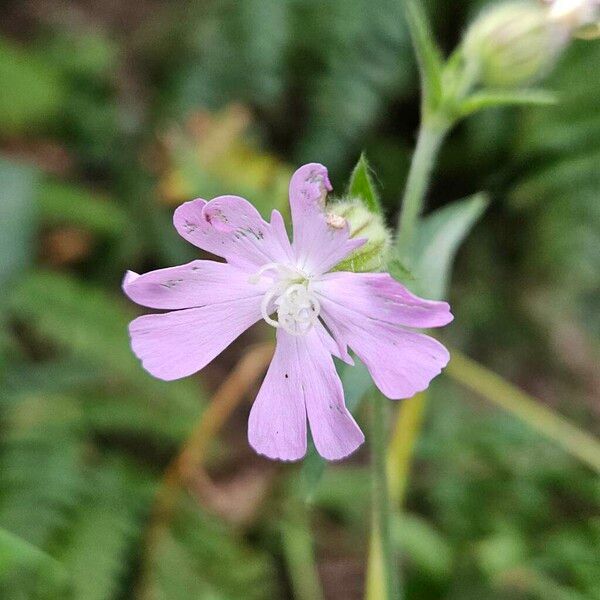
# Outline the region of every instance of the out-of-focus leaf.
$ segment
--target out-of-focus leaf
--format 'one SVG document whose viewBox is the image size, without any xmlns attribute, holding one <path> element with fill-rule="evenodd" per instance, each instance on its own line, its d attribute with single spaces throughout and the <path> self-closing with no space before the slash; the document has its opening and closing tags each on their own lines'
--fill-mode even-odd
<svg viewBox="0 0 600 600">
<path fill-rule="evenodd" d="M 442 80 L 443 60 L 441 52 L 437 45 L 421 0 L 402 0 L 404 7 L 406 19 L 417 58 L 421 77 L 423 98 L 426 110 L 434 109 L 438 104 L 442 95 Z"/>
<path fill-rule="evenodd" d="M 460 117 L 465 117 L 483 109 L 504 106 L 516 105 L 525 106 L 546 106 L 556 104 L 559 100 L 557 94 L 546 90 L 530 89 L 523 90 L 486 90 L 474 93 L 461 102 L 458 111 Z"/>
<path fill-rule="evenodd" d="M 43 551 L 25 540 L 4 529 L 0 528 L 0 596 L 9 599 L 19 599 L 49 600 L 69 597 L 70 586 L 66 570 L 61 564 Z"/>
<path fill-rule="evenodd" d="M 33 252 L 33 239 L 36 223 L 36 214 L 34 200 L 39 174 L 34 168 L 0 159 L 0 282 L 2 286 L 10 276 L 26 267 L 32 258 Z M 0 294 L 5 293 L 3 288 Z"/>
<path fill-rule="evenodd" d="M 270 109 L 280 99 L 283 84 L 282 67 L 285 63 L 284 57 L 286 40 L 290 17 L 290 3 L 277 0 L 246 0 L 242 2 L 227 0 L 222 2 L 200 5 L 195 11 L 190 6 L 185 9 L 189 25 L 187 33 L 190 38 L 187 45 L 192 47 L 193 56 L 179 73 L 176 81 L 177 101 L 182 113 L 200 106 L 207 106 L 214 109 L 233 100 L 246 102 Z"/>
<path fill-rule="evenodd" d="M 395 515 L 392 525 L 392 539 L 402 553 L 406 553 L 413 562 L 428 576 L 440 579 L 446 578 L 451 572 L 454 557 L 452 547 L 440 532 L 436 531 L 430 523 L 415 515 L 406 512 L 401 515 Z"/>
<path fill-rule="evenodd" d="M 115 68 L 118 56 L 117 44 L 99 29 L 88 29 L 70 28 L 55 32 L 53 36 L 36 48 L 53 66 L 70 77 L 93 79 L 96 85 L 99 79 L 108 75 L 111 68 Z"/>
<path fill-rule="evenodd" d="M 518 531 L 514 531 L 507 530 L 497 532 L 483 540 L 477 546 L 476 555 L 482 569 L 488 576 L 493 577 L 503 572 L 522 564 L 527 557 L 527 549 L 522 534 Z"/>
<path fill-rule="evenodd" d="M 165 143 L 169 157 L 169 164 L 159 184 L 160 195 L 167 203 L 176 205 L 195 197 L 211 198 L 226 193 L 239 195 L 250 200 L 265 218 L 269 218 L 273 207 L 287 212 L 287 192 L 291 169 L 275 156 L 259 149 L 250 138 L 248 129 L 252 122 L 250 111 L 241 105 L 232 104 L 217 112 L 198 111 L 190 117 L 184 129 L 171 130 L 165 137 Z"/>
<path fill-rule="evenodd" d="M 141 510 L 150 499 L 150 495 L 141 491 L 136 472 L 119 460 L 110 460 L 97 467 L 91 474 L 86 485 L 86 490 L 76 509 L 71 526 L 63 544 L 64 551 L 59 553 L 60 560 L 69 573 L 73 589 L 73 600 L 110 600 L 118 594 L 122 577 L 126 569 L 131 545 L 138 537 L 143 515 Z"/>
<path fill-rule="evenodd" d="M 67 224 L 81 227 L 103 235 L 120 235 L 124 230 L 127 223 L 127 216 L 125 211 L 115 202 L 89 191 L 82 187 L 51 180 L 45 180 L 39 188 L 38 200 L 40 208 L 40 216 L 43 222 L 52 225 L 60 225 Z"/>
<path fill-rule="evenodd" d="M 390 99 L 400 97 L 413 92 L 414 70 L 409 35 L 405 25 L 401 3 L 397 0 L 306 0 L 292 4 L 297 6 L 294 37 L 302 42 L 294 51 L 295 79 L 308 99 L 308 121 L 295 156 L 298 162 L 311 162 L 317 157 L 334 173 L 364 144 L 364 137 L 378 120 Z M 369 18 L 349 18 L 353 14 L 369 15 Z M 315 55 L 317 60 L 306 60 L 307 50 L 309 56 Z"/>
<path fill-rule="evenodd" d="M 15 46 L 5 39 L 0 38 L 0 80 L 2 84 L 2 94 L 0 94 L 0 131 L 14 133 L 28 132 L 32 128 L 48 121 L 59 110 L 63 96 L 63 85 L 57 72 L 48 64 L 36 58 L 33 54 Z"/>
<path fill-rule="evenodd" d="M 371 476 L 368 468 L 347 465 L 342 468 L 328 469 L 323 476 L 322 483 L 315 492 L 313 504 L 318 507 L 335 514 L 349 524 L 361 529 L 365 526 L 364 516 L 368 509 L 371 490 L 370 486 Z"/>
<path fill-rule="evenodd" d="M 351 175 L 348 187 L 347 193 L 350 198 L 359 198 L 370 212 L 377 213 L 381 213 L 382 211 L 380 200 L 372 176 L 370 166 L 364 153 L 362 153 Z"/>
<path fill-rule="evenodd" d="M 238 533 L 225 527 L 214 518 L 204 514 L 198 504 L 182 494 L 171 524 L 161 524 L 155 535 L 148 539 L 142 572 L 141 590 L 136 596 L 143 600 L 152 600 L 156 598 L 172 600 L 186 600 L 190 598 L 242 600 L 266 600 L 278 597 L 278 586 L 272 561 L 269 556 L 261 552 L 253 551 L 246 545 Z"/>
<path fill-rule="evenodd" d="M 576 426 L 556 412 L 541 403 L 501 377 L 458 352 L 453 352 L 453 359 L 447 368 L 448 375 L 468 388 L 481 395 L 487 400 L 496 404 L 516 418 L 521 420 L 530 428 L 537 431 L 563 447 L 563 449 L 585 463 L 600 474 L 600 442 L 595 436 Z"/>
<path fill-rule="evenodd" d="M 170 402 L 168 398 L 149 398 L 141 392 L 114 390 L 109 386 L 80 394 L 86 424 L 93 431 L 103 435 L 115 435 L 151 441 L 157 446 L 164 445 L 170 448 L 181 444 L 189 434 L 194 419 L 199 411 L 192 408 L 184 409 L 176 402 Z"/>
<path fill-rule="evenodd" d="M 13 360 L 7 364 L 4 374 L 3 386 L 8 392 L 9 397 L 19 396 L 38 393 L 49 394 L 66 391 L 83 386 L 99 382 L 104 376 L 104 372 L 88 362 L 71 358 L 67 360 L 51 361 L 44 363 L 36 363 Z"/>
<path fill-rule="evenodd" d="M 600 58 L 600 44 L 579 42 L 571 46 L 547 83 L 560 92 L 560 104 L 554 109 L 534 108 L 522 112 L 514 141 L 517 153 L 508 199 L 522 226 L 520 252 L 527 267 L 526 277 L 553 290 L 553 303 L 563 305 L 557 310 L 570 312 L 574 319 L 583 323 L 583 329 L 596 337 L 600 331 L 598 292 L 600 285 L 600 204 L 598 200 L 600 185 L 600 113 L 597 106 L 600 93 L 600 79 L 597 75 Z M 557 296 L 564 295 L 564 302 Z"/>
<path fill-rule="evenodd" d="M 480 193 L 472 197 L 447 205 L 424 218 L 418 226 L 412 263 L 415 276 L 415 281 L 411 288 L 417 293 L 432 299 L 442 299 L 445 295 L 451 272 L 452 264 L 456 252 L 460 244 L 483 213 L 487 205 L 488 201 L 485 194 Z"/>
<path fill-rule="evenodd" d="M 127 331 L 128 322 L 134 315 L 125 310 L 124 302 L 94 286 L 52 272 L 35 272 L 20 281 L 18 286 L 11 290 L 9 305 L 10 313 L 29 327 L 35 334 L 53 343 L 67 356 L 76 356 L 102 371 L 106 381 L 117 382 L 125 394 L 134 391 L 133 396 L 146 398 L 145 410 L 162 412 L 154 406 L 168 403 L 171 409 L 187 416 L 190 429 L 201 411 L 203 396 L 202 390 L 198 383 L 188 379 L 168 383 L 157 380 L 144 371 L 130 349 Z M 166 429 L 170 428 L 170 423 L 165 423 Z"/>
<path fill-rule="evenodd" d="M 82 483 L 82 474 L 79 468 L 83 455 L 81 410 L 73 399 L 61 395 L 25 396 L 3 408 L 3 423 L 4 431 L 0 448 L 0 525 L 37 546 L 45 546 L 52 535 L 66 524 L 68 511 L 76 504 Z"/>
</svg>

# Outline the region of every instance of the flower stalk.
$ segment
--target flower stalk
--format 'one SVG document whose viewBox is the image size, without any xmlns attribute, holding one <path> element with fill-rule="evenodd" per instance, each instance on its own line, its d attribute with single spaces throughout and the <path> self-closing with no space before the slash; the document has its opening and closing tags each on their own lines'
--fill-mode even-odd
<svg viewBox="0 0 600 600">
<path fill-rule="evenodd" d="M 372 395 L 371 410 L 372 487 L 373 501 L 373 526 L 371 542 L 371 560 L 369 564 L 367 595 L 368 600 L 379 600 L 380 597 L 391 600 L 401 599 L 403 596 L 399 580 L 399 571 L 395 554 L 392 547 L 391 536 L 391 519 L 392 515 L 389 492 L 387 466 L 387 424 L 389 413 L 389 406 L 386 399 L 379 392 Z M 381 590 L 378 594 L 373 593 L 375 589 Z M 373 559 L 379 557 L 379 561 Z"/>
<path fill-rule="evenodd" d="M 389 413 L 381 395 L 375 393 L 372 403 L 372 427 L 371 434 L 373 482 L 373 523 L 367 579 L 367 600 L 377 600 L 381 598 L 398 599 L 403 598 L 397 558 L 391 543 L 391 522 L 393 511 L 397 510 L 405 491 L 414 445 L 419 434 L 425 397 L 420 394 L 405 401 L 396 423 L 396 432 L 405 432 L 405 419 L 412 422 L 413 428 L 409 441 L 401 455 L 393 456 L 398 444 L 393 439 L 388 450 L 386 425 Z M 398 218 L 395 243 L 396 254 L 405 266 L 410 267 L 411 253 L 415 238 L 417 224 L 423 209 L 424 199 L 429 186 L 433 169 L 441 146 L 451 126 L 450 122 L 442 112 L 429 112 L 423 116 L 403 195 Z M 392 472 L 400 474 L 395 479 Z"/>
<path fill-rule="evenodd" d="M 441 146 L 448 130 L 448 126 L 433 117 L 423 121 L 420 128 L 414 153 L 412 159 L 398 219 L 396 238 L 396 246 L 400 259 L 405 262 L 409 261 L 411 248 L 414 240 L 416 224 L 422 211 L 424 198 L 428 188 L 434 164 Z"/>
</svg>

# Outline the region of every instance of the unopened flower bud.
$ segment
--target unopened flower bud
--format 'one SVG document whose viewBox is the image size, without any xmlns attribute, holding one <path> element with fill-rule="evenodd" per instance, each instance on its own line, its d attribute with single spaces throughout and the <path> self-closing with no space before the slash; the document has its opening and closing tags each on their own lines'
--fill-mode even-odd
<svg viewBox="0 0 600 600">
<path fill-rule="evenodd" d="M 548 17 L 548 7 L 534 2 L 510 2 L 505 4 L 496 5 L 485 11 L 475 21 L 468 30 L 463 41 L 463 50 L 466 61 L 477 73 L 479 81 L 484 85 L 490 87 L 517 87 L 526 85 L 544 76 L 553 66 L 565 43 L 564 37 L 556 34 L 556 30 Z"/>
<path fill-rule="evenodd" d="M 367 209 L 360 199 L 346 199 L 334 202 L 327 206 L 328 211 L 327 220 L 332 227 L 344 227 L 348 222 L 351 238 L 365 238 L 367 242 L 350 255 L 341 263 L 337 265 L 335 270 L 341 271 L 364 272 L 371 272 L 381 270 L 385 265 L 390 243 L 390 235 L 382 216 Z"/>
<path fill-rule="evenodd" d="M 563 31 L 566 36 L 574 35 L 578 37 L 594 38 L 600 36 L 600 0 L 546 0 L 548 7 L 548 13 L 550 21 L 558 28 Z"/>
</svg>

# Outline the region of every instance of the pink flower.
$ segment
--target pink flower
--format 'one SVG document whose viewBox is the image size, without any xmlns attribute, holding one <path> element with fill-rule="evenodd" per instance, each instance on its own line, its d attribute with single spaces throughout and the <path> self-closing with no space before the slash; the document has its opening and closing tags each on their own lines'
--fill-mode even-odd
<svg viewBox="0 0 600 600">
<path fill-rule="evenodd" d="M 294 229 L 293 244 L 289 241 L 281 214 L 274 209 L 268 224 L 250 203 L 238 196 L 220 196 L 208 202 L 198 199 L 185 203 L 176 209 L 173 223 L 181 236 L 201 249 L 224 258 L 227 262 L 197 260 L 185 265 L 153 271 L 143 275 L 127 272 L 122 286 L 127 296 L 140 305 L 172 312 L 142 316 L 132 321 L 129 328 L 133 350 L 149 373 L 163 380 L 175 380 L 199 371 L 260 318 L 277 329 L 276 351 L 250 414 L 248 434 L 250 444 L 259 453 L 273 459 L 292 461 L 304 457 L 307 446 L 307 417 L 317 451 L 327 460 L 341 459 L 356 450 L 364 440 L 363 434 L 345 405 L 342 386 L 331 355 L 353 365 L 348 349 L 349 345 L 368 368 L 378 388 L 390 399 L 407 398 L 426 388 L 449 360 L 448 352 L 438 341 L 411 329 L 443 326 L 453 319 L 447 303 L 420 299 L 385 273 L 355 273 L 330 271 L 366 240 L 351 239 L 344 219 L 328 217 L 324 209 L 327 192 L 331 190 L 326 168 L 319 164 L 308 164 L 298 169 L 291 179 L 289 196 Z"/>
</svg>

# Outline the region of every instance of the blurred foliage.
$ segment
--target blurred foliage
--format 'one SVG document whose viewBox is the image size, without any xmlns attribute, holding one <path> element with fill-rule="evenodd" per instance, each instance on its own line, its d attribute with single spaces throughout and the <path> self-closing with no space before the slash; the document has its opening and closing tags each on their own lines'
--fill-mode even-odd
<svg viewBox="0 0 600 600">
<path fill-rule="evenodd" d="M 228 354 L 212 379 L 195 378 L 166 384 L 147 376 L 129 350 L 126 324 L 137 312 L 120 296 L 119 283 L 126 267 L 142 271 L 195 257 L 169 229 L 173 205 L 193 197 L 233 193 L 249 197 L 266 216 L 272 208 L 286 209 L 287 178 L 298 160 L 318 160 L 330 166 L 337 193 L 343 192 L 349 170 L 365 145 L 390 223 L 403 182 L 419 104 L 413 57 L 398 0 L 268 0 L 175 2 L 153 7 L 127 1 L 63 12 L 61 3 L 12 3 L 0 36 L 0 455 L 0 597 L 12 599 L 257 598 L 289 597 L 291 584 L 281 537 L 282 503 L 294 486 L 282 478 L 260 497 L 254 516 L 241 525 L 189 490 L 181 490 L 172 519 L 156 514 L 154 501 L 165 470 L 202 413 L 208 389 L 230 364 Z M 457 322 L 448 333 L 460 346 L 558 405 L 557 394 L 569 400 L 560 407 L 581 426 L 598 429 L 597 381 L 600 206 L 600 118 L 598 114 L 600 44 L 576 42 L 545 84 L 562 99 L 556 107 L 493 110 L 473 117 L 454 133 L 442 154 L 429 206 L 443 212 L 447 203 L 485 188 L 491 195 L 490 208 L 457 258 L 456 280 L 449 290 Z M 406 558 L 408 598 L 571 599 L 600 598 L 598 479 L 555 447 L 510 418 L 487 409 L 443 378 L 435 385 L 408 495 L 408 513 L 395 523 L 394 538 Z M 344 586 L 354 575 L 355 557 L 365 558 L 369 481 L 359 456 L 355 463 L 325 470 L 308 460 L 305 477 L 320 483 L 311 493 L 319 566 L 328 599 L 353 597 Z M 260 459 L 236 461 L 237 449 L 222 445 L 209 456 L 209 473 L 251 496 L 254 470 L 271 473 Z M 444 48 L 452 47 L 481 2 L 428 2 Z M 567 323 L 580 343 L 574 352 L 568 339 L 557 346 L 554 328 Z M 463 229 L 438 232 L 451 257 Z M 227 432 L 245 441 L 245 428 L 232 419 Z M 480 206 L 465 205 L 464 222 L 476 220 Z M 434 230 L 442 212 L 434 212 L 428 222 Z"/>
</svg>

